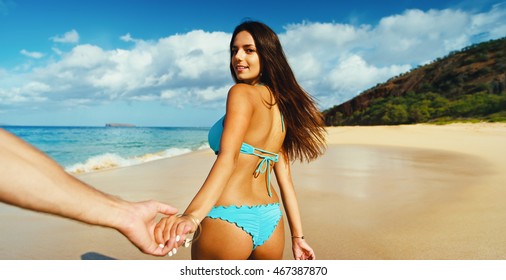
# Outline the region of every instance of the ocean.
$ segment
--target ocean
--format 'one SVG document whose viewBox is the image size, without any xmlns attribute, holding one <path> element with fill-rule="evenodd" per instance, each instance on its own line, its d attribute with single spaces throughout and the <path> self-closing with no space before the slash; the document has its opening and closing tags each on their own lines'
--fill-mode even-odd
<svg viewBox="0 0 506 280">
<path fill-rule="evenodd" d="M 179 127 L 56 127 L 34 126 L 3 126 L 2 128 L 16 135 L 48 155 L 71 173 L 83 173 L 110 168 L 134 165 L 154 160 L 171 157 L 202 149 L 208 148 L 207 135 L 209 128 Z"/>
</svg>

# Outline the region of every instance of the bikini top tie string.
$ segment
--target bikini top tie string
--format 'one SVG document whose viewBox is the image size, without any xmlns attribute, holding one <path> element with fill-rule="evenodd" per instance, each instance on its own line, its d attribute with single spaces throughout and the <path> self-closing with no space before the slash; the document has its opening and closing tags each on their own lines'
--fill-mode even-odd
<svg viewBox="0 0 506 280">
<path fill-rule="evenodd" d="M 269 197 L 272 197 L 271 183 L 271 162 L 278 162 L 279 158 L 278 154 L 273 153 L 271 152 L 256 148 L 254 148 L 254 150 L 253 154 L 257 156 L 262 159 L 258 165 L 254 173 L 256 177 L 259 174 L 263 174 L 267 172 L 267 188 Z M 256 151 L 262 152 L 260 153 L 256 153 Z"/>
</svg>

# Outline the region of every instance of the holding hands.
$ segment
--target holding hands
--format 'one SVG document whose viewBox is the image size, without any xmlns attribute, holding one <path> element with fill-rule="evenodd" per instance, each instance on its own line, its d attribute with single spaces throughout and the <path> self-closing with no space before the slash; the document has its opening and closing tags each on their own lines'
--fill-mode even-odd
<svg viewBox="0 0 506 280">
<path fill-rule="evenodd" d="M 162 218 L 154 228 L 154 234 L 155 240 L 163 251 L 168 251 L 168 256 L 176 255 L 177 250 L 180 246 L 189 247 L 192 240 L 187 238 L 187 234 L 192 234 L 196 232 L 200 233 L 200 222 L 197 218 L 190 214 L 184 214 L 180 215 L 175 215 Z M 195 240 L 199 237 L 197 236 L 192 239 Z"/>
<path fill-rule="evenodd" d="M 121 201 L 121 205 L 120 209 L 124 209 L 124 212 L 118 213 L 118 225 L 111 225 L 126 237 L 141 251 L 146 254 L 157 256 L 165 256 L 169 251 L 168 249 L 159 247 L 154 235 L 154 229 L 156 225 L 156 218 L 159 214 L 168 215 L 175 215 L 178 210 L 173 207 L 156 201 L 150 200 L 151 201 L 137 202 L 133 202 Z"/>
</svg>

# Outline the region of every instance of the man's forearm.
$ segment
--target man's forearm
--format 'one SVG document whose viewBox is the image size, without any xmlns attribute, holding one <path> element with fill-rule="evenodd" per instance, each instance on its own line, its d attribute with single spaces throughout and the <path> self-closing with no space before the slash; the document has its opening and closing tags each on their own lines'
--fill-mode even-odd
<svg viewBox="0 0 506 280">
<path fill-rule="evenodd" d="M 35 148 L 11 134 L 0 129 L 0 200 L 6 203 L 29 209 L 58 215 L 88 223 L 108 226 L 112 226 L 114 222 L 114 217 L 120 208 L 121 201 L 89 186 L 75 178 L 66 172 L 53 160 Z"/>
</svg>

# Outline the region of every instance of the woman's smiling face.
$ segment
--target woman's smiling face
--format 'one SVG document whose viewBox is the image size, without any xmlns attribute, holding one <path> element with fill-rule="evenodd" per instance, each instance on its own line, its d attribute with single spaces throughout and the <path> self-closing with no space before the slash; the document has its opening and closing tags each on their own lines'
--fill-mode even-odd
<svg viewBox="0 0 506 280">
<path fill-rule="evenodd" d="M 260 80 L 260 60 L 254 40 L 250 33 L 246 31 L 240 31 L 234 39 L 231 51 L 231 61 L 233 69 L 237 79 L 242 82 L 253 85 L 258 84 Z"/>
</svg>

